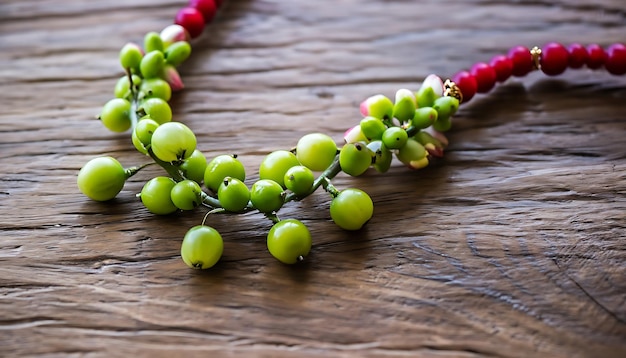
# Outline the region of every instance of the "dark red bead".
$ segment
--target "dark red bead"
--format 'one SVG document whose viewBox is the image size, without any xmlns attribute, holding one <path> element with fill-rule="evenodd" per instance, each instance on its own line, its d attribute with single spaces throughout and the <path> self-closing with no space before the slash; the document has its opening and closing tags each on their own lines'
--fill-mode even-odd
<svg viewBox="0 0 626 358">
<path fill-rule="evenodd" d="M 494 68 L 483 62 L 474 64 L 470 70 L 470 74 L 475 78 L 477 85 L 477 93 L 485 93 L 491 90 L 495 85 L 497 79 L 496 76 L 496 72 Z"/>
<path fill-rule="evenodd" d="M 192 38 L 196 38 L 202 33 L 204 29 L 205 23 L 204 19 L 201 13 L 198 9 L 190 7 L 186 7 L 179 10 L 175 18 L 175 23 L 185 28 L 189 33 Z"/>
<path fill-rule="evenodd" d="M 626 45 L 617 43 L 612 45 L 607 49 L 606 53 L 607 53 L 605 65 L 606 70 L 610 73 L 616 75 L 622 75 L 626 73 Z"/>
<path fill-rule="evenodd" d="M 507 80 L 512 74 L 513 65 L 511 60 L 507 57 L 503 55 L 497 55 L 491 59 L 489 64 L 494 70 L 496 74 L 496 78 L 498 82 L 503 82 Z"/>
<path fill-rule="evenodd" d="M 597 69 L 603 66 L 605 61 L 606 55 L 604 49 L 600 46 L 596 44 L 592 44 L 587 47 L 588 56 L 587 63 L 587 67 L 591 69 Z"/>
<path fill-rule="evenodd" d="M 468 71 L 462 71 L 453 76 L 452 80 L 459 88 L 462 94 L 463 98 L 463 102 L 468 102 L 476 94 L 477 90 L 477 83 L 475 78 Z"/>
<path fill-rule="evenodd" d="M 552 76 L 558 75 L 562 73 L 567 69 L 569 62 L 569 53 L 567 49 L 562 45 L 558 43 L 548 43 L 542 48 L 541 53 L 540 66 L 541 64 L 541 71 L 547 75 Z"/>
<path fill-rule="evenodd" d="M 189 7 L 195 8 L 200 11 L 203 16 L 205 23 L 211 22 L 215 16 L 217 12 L 217 5 L 215 0 L 190 0 L 188 6 Z"/>
<path fill-rule="evenodd" d="M 580 68 L 586 64 L 589 56 L 587 50 L 583 45 L 577 43 L 573 43 L 568 47 L 569 57 L 569 67 L 576 69 Z"/>
<path fill-rule="evenodd" d="M 529 49 L 523 46 L 516 46 L 509 51 L 508 56 L 511 60 L 513 64 L 512 75 L 519 77 L 524 76 L 530 72 L 533 69 L 534 65 L 533 59 Z"/>
</svg>

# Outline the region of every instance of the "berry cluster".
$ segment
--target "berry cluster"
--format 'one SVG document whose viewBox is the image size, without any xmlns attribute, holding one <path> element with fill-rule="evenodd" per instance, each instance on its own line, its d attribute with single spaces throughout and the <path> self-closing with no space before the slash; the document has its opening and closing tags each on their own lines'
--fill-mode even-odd
<svg viewBox="0 0 626 358">
<path fill-rule="evenodd" d="M 162 167 L 166 174 L 147 180 L 138 196 L 143 204 L 152 214 L 163 215 L 204 207 L 207 211 L 201 224 L 193 227 L 185 234 L 181 246 L 181 255 L 184 262 L 192 268 L 209 268 L 217 263 L 223 252 L 223 239 L 217 230 L 205 224 L 209 214 L 259 212 L 272 221 L 273 225 L 267 235 L 267 247 L 270 254 L 283 263 L 292 264 L 302 260 L 311 250 L 312 238 L 307 227 L 298 219 L 279 219 L 278 214 L 284 204 L 305 198 L 321 187 L 330 195 L 330 219 L 344 230 L 359 230 L 373 216 L 374 206 L 368 194 L 356 188 L 336 189 L 331 180 L 341 172 L 353 176 L 359 176 L 371 168 L 382 173 L 388 171 L 394 158 L 411 169 L 427 167 L 432 157 L 441 157 L 448 142 L 443 133 L 451 128 L 451 119 L 462 101 L 468 101 L 477 93 L 483 93 L 511 76 L 522 76 L 534 69 L 540 69 L 548 75 L 557 75 L 569 67 L 576 68 L 585 65 L 592 69 L 603 66 L 612 74 L 626 74 L 626 47 L 618 43 L 605 51 L 598 46 L 583 47 L 575 44 L 568 49 L 558 44 L 548 44 L 542 49 L 513 48 L 507 56 L 496 56 L 489 64 L 480 63 L 444 82 L 435 75 L 428 76 L 417 91 L 403 89 L 397 90 L 394 101 L 381 94 L 370 97 L 359 106 L 363 117 L 357 125 L 345 132 L 341 147 L 328 134 L 311 133 L 300 138 L 292 150 L 278 150 L 268 154 L 261 162 L 257 180 L 249 186 L 246 182 L 246 170 L 236 155 L 218 155 L 209 161 L 197 147 L 196 136 L 188 126 L 172 120 L 172 112 L 168 102 L 173 92 L 184 88 L 176 67 L 188 58 L 191 52 L 190 40 L 200 35 L 206 23 L 213 19 L 222 2 L 215 0 L 192 0 L 176 14 L 175 23 L 159 33 L 151 32 L 145 35 L 143 47 L 131 43 L 124 46 L 120 52 L 120 63 L 125 72 L 115 86 L 115 98 L 105 104 L 99 117 L 105 127 L 116 132 L 131 131 L 132 143 L 139 152 L 151 158 L 152 162 L 137 167 L 125 168 L 115 159 L 109 156 L 96 157 L 85 164 L 78 174 L 77 183 L 82 193 L 95 201 L 106 201 L 115 197 L 122 189 L 127 179 L 148 165 L 156 164 Z"/>
</svg>

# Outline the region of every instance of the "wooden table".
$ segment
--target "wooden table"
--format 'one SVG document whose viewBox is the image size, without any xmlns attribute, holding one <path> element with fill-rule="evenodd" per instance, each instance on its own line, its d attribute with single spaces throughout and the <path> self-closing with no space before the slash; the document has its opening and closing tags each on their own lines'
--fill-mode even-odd
<svg viewBox="0 0 626 358">
<path fill-rule="evenodd" d="M 342 174 L 333 181 L 338 188 L 357 187 L 369 192 L 375 203 L 375 217 L 359 232 L 345 232 L 330 222 L 328 195 L 321 191 L 301 202 L 288 204 L 279 214 L 303 220 L 313 233 L 315 246 L 304 264 L 293 266 L 282 265 L 268 254 L 264 240 L 271 223 L 259 214 L 211 216 L 208 223 L 223 234 L 226 251 L 217 266 L 204 272 L 188 269 L 180 258 L 180 243 L 187 229 L 202 222 L 203 210 L 162 217 L 150 215 L 135 196 L 146 180 L 163 172 L 152 167 L 132 178 L 114 201 L 100 204 L 83 197 L 75 185 L 77 172 L 88 159 L 105 154 L 117 157 L 126 167 L 147 162 L 133 149 L 128 133 L 113 134 L 94 119 L 121 74 L 116 54 L 127 41 L 141 41 L 145 32 L 162 30 L 185 1 L 166 0 L 138 1 L 3 0 L 0 4 L 0 160 L 0 356 L 75 356 L 440 357 L 500 356 L 505 357 L 626 357 L 626 220 L 625 79 L 600 71 L 570 70 L 556 79 L 534 72 L 526 78 L 512 78 L 488 95 L 479 95 L 459 111 L 450 136 L 451 144 L 443 161 L 420 171 L 411 171 L 396 163 L 386 175 L 371 173 L 355 179 Z M 260 161 L 269 151 L 291 148 L 300 136 L 317 130 L 328 134 L 341 143 L 343 130 L 359 122 L 359 101 L 378 92 L 392 97 L 398 88 L 415 88 L 431 72 L 445 77 L 520 44 L 529 47 L 551 41 L 609 44 L 626 40 L 626 4 L 622 0 L 531 2 L 485 1 L 313 1 L 231 0 L 201 38 L 193 42 L 193 55 L 180 70 L 187 88 L 173 98 L 174 117 L 196 131 L 200 149 L 209 157 L 236 152 L 248 170 L 248 184 L 254 181 Z"/>
</svg>

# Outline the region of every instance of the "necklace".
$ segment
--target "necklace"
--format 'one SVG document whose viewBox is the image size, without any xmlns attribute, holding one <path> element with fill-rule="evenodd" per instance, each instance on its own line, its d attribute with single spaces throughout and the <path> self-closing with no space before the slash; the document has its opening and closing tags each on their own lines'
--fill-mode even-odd
<svg viewBox="0 0 626 358">
<path fill-rule="evenodd" d="M 511 77 L 521 77 L 538 70 L 549 76 L 559 75 L 569 68 L 603 69 L 614 75 L 626 74 L 626 46 L 619 44 L 608 46 L 572 44 L 567 47 L 557 43 L 549 43 L 541 47 L 516 46 L 505 54 L 493 57 L 490 61 L 477 63 L 444 81 L 436 75 L 427 76 L 418 89 L 398 89 L 393 100 L 381 94 L 368 97 L 360 106 L 362 119 L 344 133 L 344 143 L 339 145 L 325 133 L 310 133 L 300 138 L 294 148 L 275 151 L 266 156 L 259 169 L 259 179 L 249 187 L 246 183 L 246 170 L 236 155 L 224 154 L 208 160 L 197 148 L 197 140 L 193 131 L 182 123 L 173 121 L 169 101 L 173 92 L 183 89 L 184 85 L 177 69 L 191 54 L 191 40 L 201 35 L 206 24 L 214 19 L 223 2 L 212 0 L 193 0 L 176 14 L 175 23 L 160 31 L 147 33 L 142 46 L 130 43 L 120 50 L 120 64 L 126 73 L 115 85 L 115 98 L 105 104 L 99 117 L 105 127 L 116 132 L 130 131 L 135 149 L 152 159 L 150 163 L 125 169 L 114 157 L 102 156 L 89 161 L 79 172 L 77 180 L 79 188 L 88 198 L 106 202 L 119 194 L 128 178 L 150 165 L 160 165 L 167 175 L 155 177 L 146 182 L 138 197 L 150 212 L 159 215 L 202 208 L 207 210 L 200 225 L 192 227 L 183 238 L 180 252 L 184 262 L 192 268 L 210 268 L 218 262 L 223 252 L 223 238 L 217 230 L 205 224 L 211 214 L 259 212 L 274 223 L 267 235 L 267 246 L 270 254 L 283 263 L 292 264 L 304 259 L 312 247 L 312 235 L 306 226 L 298 219 L 281 219 L 278 215 L 281 208 L 290 202 L 302 200 L 320 188 L 330 195 L 330 218 L 340 227 L 348 231 L 361 229 L 374 215 L 374 204 L 368 194 L 356 188 L 337 189 L 331 180 L 340 173 L 356 177 L 368 171 L 386 172 L 395 160 L 412 169 L 423 169 L 434 159 L 442 156 L 449 142 L 444 134 L 451 128 L 453 117 L 460 105 L 469 102 L 477 93 L 486 93 Z"/>
</svg>

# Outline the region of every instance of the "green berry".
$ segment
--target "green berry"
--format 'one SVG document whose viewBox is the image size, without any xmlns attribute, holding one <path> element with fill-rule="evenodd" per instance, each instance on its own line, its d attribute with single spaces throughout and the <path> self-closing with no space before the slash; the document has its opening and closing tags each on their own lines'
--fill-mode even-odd
<svg viewBox="0 0 626 358">
<path fill-rule="evenodd" d="M 261 163 L 259 169 L 259 175 L 260 179 L 269 179 L 275 181 L 284 188 L 284 176 L 288 169 L 294 166 L 301 165 L 296 156 L 296 155 L 291 152 L 284 150 L 279 150 L 271 153 L 266 156 Z"/>
<path fill-rule="evenodd" d="M 427 152 L 423 145 L 412 138 L 406 142 L 405 146 L 400 149 L 397 154 L 397 158 L 403 163 L 417 170 L 416 163 L 421 160 L 427 156 Z"/>
<path fill-rule="evenodd" d="M 246 207 L 250 199 L 250 191 L 246 185 L 241 180 L 234 178 L 226 177 L 218 189 L 217 196 L 220 203 L 225 210 L 233 212 L 242 212 Z"/>
<path fill-rule="evenodd" d="M 424 129 L 429 127 L 435 123 L 438 117 L 438 112 L 434 108 L 430 107 L 423 107 L 417 109 L 414 113 L 413 119 L 411 121 L 411 125 L 419 129 Z"/>
<path fill-rule="evenodd" d="M 367 146 L 374 154 L 374 160 L 373 166 L 375 170 L 381 173 L 384 173 L 388 171 L 391 165 L 393 157 L 391 151 L 385 147 L 381 140 L 371 141 Z"/>
<path fill-rule="evenodd" d="M 143 154 L 148 155 L 149 153 L 142 142 L 141 142 L 137 136 L 136 131 L 132 131 L 131 139 L 134 146 L 137 150 L 138 151 Z"/>
<path fill-rule="evenodd" d="M 286 219 L 280 221 L 272 226 L 267 236 L 267 246 L 269 251 L 272 256 L 281 262 L 287 264 L 293 264 L 304 259 L 309 254 L 312 244 L 312 240 L 311 235 L 307 227 L 300 221 L 293 219 Z"/>
<path fill-rule="evenodd" d="M 114 96 L 117 98 L 130 99 L 132 95 L 131 87 L 129 77 L 125 75 L 120 77 L 117 82 L 114 88 Z M 136 90 L 142 82 L 141 77 L 133 74 L 132 77 L 134 89 L 132 90 Z"/>
<path fill-rule="evenodd" d="M 155 51 L 148 52 L 142 59 L 139 66 L 142 76 L 147 79 L 152 78 L 160 77 L 162 75 L 165 64 L 165 60 L 163 52 L 157 50 L 153 50 Z"/>
<path fill-rule="evenodd" d="M 403 123 L 413 118 L 416 107 L 416 101 L 415 96 L 413 92 L 407 89 L 401 89 L 396 92 L 395 102 L 393 112 L 393 117 L 397 119 Z"/>
<path fill-rule="evenodd" d="M 188 42 L 184 41 L 177 41 L 168 46 L 165 52 L 165 56 L 167 63 L 176 66 L 180 65 L 183 62 L 190 56 L 192 48 Z"/>
<path fill-rule="evenodd" d="M 381 94 L 370 97 L 364 101 L 361 105 L 361 112 L 366 116 L 370 116 L 381 119 L 387 120 L 393 117 L 394 104 L 389 98 Z"/>
<path fill-rule="evenodd" d="M 459 101 L 455 98 L 450 96 L 442 96 L 444 97 L 437 98 L 434 103 L 432 107 L 438 112 L 438 120 L 444 120 L 448 119 L 455 114 L 458 109 L 459 105 Z"/>
<path fill-rule="evenodd" d="M 360 123 L 361 130 L 366 137 L 371 140 L 381 139 L 384 132 L 387 128 L 380 118 L 373 117 L 369 116 L 362 119 Z"/>
<path fill-rule="evenodd" d="M 439 96 L 435 93 L 432 87 L 428 86 L 422 86 L 416 94 L 417 106 L 419 108 L 428 107 L 432 107 L 435 101 Z"/>
<path fill-rule="evenodd" d="M 255 208 L 261 212 L 266 213 L 270 213 L 278 211 L 282 206 L 284 202 L 284 194 L 283 187 L 278 183 L 272 180 L 266 179 L 261 179 L 254 183 L 250 191 L 250 201 Z"/>
<path fill-rule="evenodd" d="M 342 191 L 331 201 L 330 210 L 331 217 L 338 226 L 346 230 L 358 230 L 370 220 L 373 214 L 373 203 L 368 194 L 361 190 L 352 188 L 349 188 Z"/>
<path fill-rule="evenodd" d="M 123 132 L 127 130 L 131 127 L 131 119 L 130 114 L 131 108 L 131 104 L 128 100 L 120 98 L 116 98 L 107 102 L 102 109 L 99 118 L 106 128 L 115 132 Z"/>
<path fill-rule="evenodd" d="M 151 51 L 156 51 L 163 52 L 164 49 L 164 45 L 159 33 L 155 32 L 149 32 L 145 35 L 144 40 L 144 48 L 146 53 L 153 52 Z"/>
<path fill-rule="evenodd" d="M 191 210 L 199 206 L 202 202 L 202 190 L 197 182 L 189 179 L 186 179 L 175 184 L 170 193 L 172 201 L 176 207 L 182 210 Z"/>
<path fill-rule="evenodd" d="M 82 193 L 91 199 L 97 201 L 106 201 L 114 198 L 122 189 L 127 178 L 127 174 L 122 166 L 116 159 L 109 156 L 93 158 L 80 169 L 77 179 L 77 183 L 78 187 Z"/>
<path fill-rule="evenodd" d="M 160 78 L 150 78 L 142 82 L 140 88 L 140 92 L 144 99 L 156 97 L 161 99 L 168 102 L 171 98 L 171 93 L 172 93 L 170 85 L 164 80 Z"/>
<path fill-rule="evenodd" d="M 183 260 L 190 268 L 199 269 L 207 269 L 213 267 L 219 260 L 223 253 L 223 240 L 218 231 L 211 227 L 203 225 L 199 225 L 191 228 L 184 236 L 181 246 L 181 255 Z"/>
<path fill-rule="evenodd" d="M 337 147 L 332 138 L 325 134 L 319 133 L 312 133 L 304 136 L 298 141 L 296 148 L 296 156 L 299 162 L 303 165 L 314 171 L 322 171 L 328 168 L 332 164 L 337 153 Z"/>
<path fill-rule="evenodd" d="M 171 199 L 171 191 L 176 184 L 173 179 L 167 177 L 159 176 L 148 181 L 143 187 L 140 194 L 141 201 L 150 212 L 157 215 L 166 215 L 175 212 L 177 208 Z"/>
<path fill-rule="evenodd" d="M 204 175 L 204 182 L 205 186 L 215 193 L 216 193 L 218 189 L 226 177 L 231 177 L 244 181 L 246 177 L 245 169 L 242 163 L 237 158 L 235 155 L 219 155 L 210 161 L 207 165 Z"/>
<path fill-rule="evenodd" d="M 122 67 L 127 70 L 130 69 L 134 69 L 139 68 L 141 62 L 143 57 L 143 54 L 139 46 L 133 43 L 128 43 L 120 50 L 119 57 L 120 63 Z"/>
<path fill-rule="evenodd" d="M 206 169 L 207 165 L 207 161 L 205 155 L 200 151 L 196 149 L 189 158 L 185 159 L 185 160 L 179 167 L 183 174 L 185 178 L 190 179 L 200 184 L 203 182 L 204 176 Z"/>
<path fill-rule="evenodd" d="M 141 109 L 154 120 L 159 124 L 163 124 L 172 121 L 172 112 L 171 108 L 168 103 L 164 99 L 155 97 L 156 98 L 149 98 L 143 101 L 141 105 Z"/>
<path fill-rule="evenodd" d="M 398 149 L 403 147 L 407 141 L 408 137 L 407 133 L 403 128 L 397 127 L 390 127 L 385 130 L 382 137 L 382 141 L 387 148 L 392 149 Z"/>
<path fill-rule="evenodd" d="M 191 156 L 196 148 L 197 141 L 194 133 L 186 126 L 179 122 L 168 122 L 157 127 L 152 136 L 151 141 L 151 149 L 156 157 L 165 162 L 170 162 L 181 161 Z"/>
<path fill-rule="evenodd" d="M 311 192 L 312 187 L 314 183 L 314 175 L 312 171 L 308 168 L 301 165 L 291 167 L 285 174 L 284 179 L 285 187 L 294 193 L 297 197 L 303 197 L 307 195 Z"/>
<path fill-rule="evenodd" d="M 358 143 L 347 143 L 342 148 L 339 155 L 339 161 L 343 172 L 352 176 L 358 176 L 364 173 L 369 168 L 372 163 L 373 154 L 364 143 L 356 142 Z"/>
<path fill-rule="evenodd" d="M 152 137 L 155 131 L 159 127 L 159 123 L 150 118 L 144 118 L 139 120 L 135 128 L 134 132 L 137 137 L 144 147 L 145 147 L 151 144 Z"/>
</svg>

